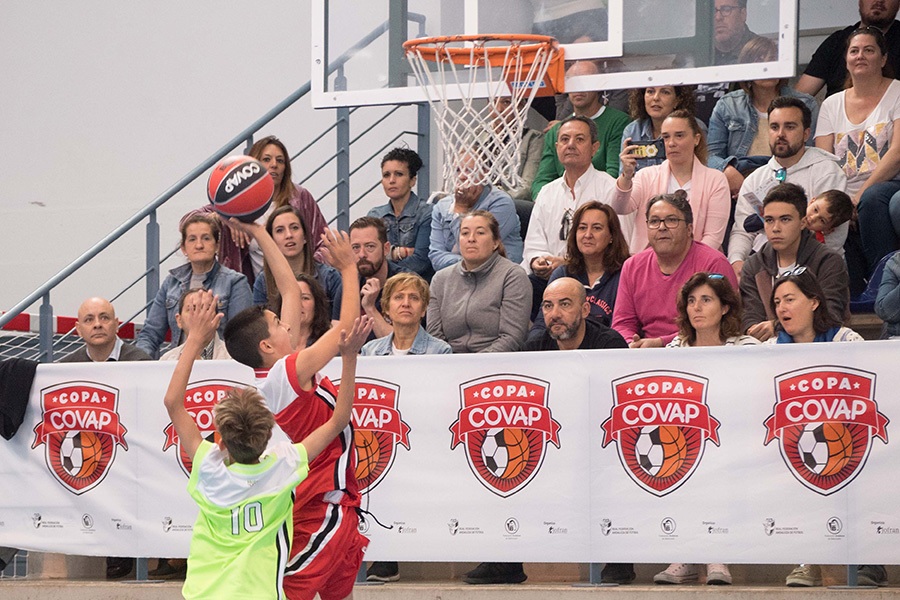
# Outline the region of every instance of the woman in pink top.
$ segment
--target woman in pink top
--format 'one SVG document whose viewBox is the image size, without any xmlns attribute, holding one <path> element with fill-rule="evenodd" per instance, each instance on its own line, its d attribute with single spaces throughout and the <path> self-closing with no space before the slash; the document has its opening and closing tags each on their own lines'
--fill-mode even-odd
<svg viewBox="0 0 900 600">
<path fill-rule="evenodd" d="M 719 171 L 706 167 L 707 150 L 704 136 L 692 114 L 684 110 L 675 110 L 665 119 L 661 128 L 667 159 L 660 165 L 644 168 L 635 173 L 636 157 L 632 154 L 637 147 L 626 140 L 624 150 L 620 156 L 623 167 L 616 184 L 623 191 L 631 190 L 630 197 L 615 196 L 610 203 L 619 215 L 635 213 L 643 214 L 650 199 L 660 194 L 670 194 L 679 189 L 685 190 L 694 215 L 694 238 L 716 250 L 721 250 L 731 206 L 731 197 L 726 177 Z M 633 255 L 642 251 L 648 246 L 647 224 L 636 218 L 632 237 L 628 244 Z"/>
</svg>

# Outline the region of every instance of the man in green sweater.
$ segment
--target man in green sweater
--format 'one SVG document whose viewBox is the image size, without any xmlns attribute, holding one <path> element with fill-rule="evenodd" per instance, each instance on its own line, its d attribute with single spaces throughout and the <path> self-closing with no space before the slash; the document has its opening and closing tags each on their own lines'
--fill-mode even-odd
<svg viewBox="0 0 900 600">
<path fill-rule="evenodd" d="M 602 104 L 600 92 L 590 91 L 588 92 L 570 92 L 568 96 L 573 105 L 575 115 L 593 119 L 597 126 L 600 146 L 592 159 L 593 166 L 600 171 L 606 171 L 614 178 L 618 177 L 619 155 L 623 130 L 630 120 L 629 116 L 622 112 Z M 555 123 L 546 133 L 539 167 L 532 186 L 532 197 L 537 198 L 538 193 L 544 185 L 564 175 L 564 168 L 558 159 L 556 145 L 559 123 Z M 598 66 L 593 61 L 578 61 L 568 69 L 567 77 L 599 74 Z"/>
</svg>

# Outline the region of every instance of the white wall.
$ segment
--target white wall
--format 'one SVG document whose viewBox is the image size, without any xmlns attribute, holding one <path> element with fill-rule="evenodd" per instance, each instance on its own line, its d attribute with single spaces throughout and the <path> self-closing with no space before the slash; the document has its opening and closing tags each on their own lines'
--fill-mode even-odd
<svg viewBox="0 0 900 600">
<path fill-rule="evenodd" d="M 264 3 L 200 0 L 141 3 L 94 0 L 74 3 L 38 0 L 4 3 L 0 25 L 0 235 L 3 250 L 0 254 L 0 309 L 7 310 L 150 201 L 247 126 L 309 79 L 309 1 L 274 0 Z M 144 229 L 140 226 L 97 258 L 51 296 L 56 314 L 74 315 L 82 299 L 91 295 L 111 296 L 144 271 Z M 334 111 L 313 111 L 307 98 L 260 133 L 279 135 L 294 153 L 334 120 Z M 207 202 L 202 182 L 181 193 L 159 212 L 165 251 L 177 243 L 177 219 L 186 211 Z M 368 145 L 373 152 L 398 128 L 415 129 L 415 109 L 404 109 L 404 116 L 381 128 Z M 119 318 L 125 318 L 144 304 L 141 286 L 116 303 Z M 314 158 L 294 165 L 295 173 L 335 152 L 332 137 L 313 150 Z M 335 182 L 333 168 L 306 185 L 317 196 Z M 374 117 L 358 112 L 353 121 L 353 135 Z M 359 178 L 377 182 L 378 164 Z M 334 195 L 323 208 L 327 219 L 333 215 Z M 352 167 L 362 158 L 362 151 L 350 158 Z"/>
</svg>

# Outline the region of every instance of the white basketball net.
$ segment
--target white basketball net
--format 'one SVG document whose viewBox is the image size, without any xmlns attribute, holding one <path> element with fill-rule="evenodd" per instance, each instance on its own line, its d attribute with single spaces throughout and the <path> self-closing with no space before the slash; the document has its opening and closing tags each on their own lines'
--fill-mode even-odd
<svg viewBox="0 0 900 600">
<path fill-rule="evenodd" d="M 522 53 L 522 47 L 534 48 L 535 43 L 516 40 L 499 40 L 505 47 L 505 51 L 496 45 L 497 39 L 493 36 L 475 41 L 453 41 L 430 43 L 437 53 L 426 58 L 418 46 L 408 49 L 406 55 L 419 83 L 425 92 L 436 120 L 444 153 L 443 174 L 444 190 L 450 192 L 462 187 L 497 183 L 510 190 L 520 185 L 518 144 L 521 140 L 528 111 L 556 51 L 552 44 L 540 44 L 529 65 Z M 468 64 L 456 64 L 451 57 L 450 48 L 458 51 L 463 47 L 467 52 Z M 491 68 L 488 58 L 490 52 L 494 63 L 503 63 Z M 506 82 L 515 80 L 515 86 Z"/>
</svg>

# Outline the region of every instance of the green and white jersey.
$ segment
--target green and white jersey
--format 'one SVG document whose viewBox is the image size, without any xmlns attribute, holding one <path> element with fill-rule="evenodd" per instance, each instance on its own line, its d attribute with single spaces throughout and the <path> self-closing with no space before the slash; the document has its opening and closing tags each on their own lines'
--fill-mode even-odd
<svg viewBox="0 0 900 600">
<path fill-rule="evenodd" d="M 182 592 L 185 598 L 282 599 L 282 580 L 284 567 L 289 555 L 292 533 L 293 490 L 308 474 L 308 458 L 304 445 L 281 442 L 270 447 L 257 464 L 224 464 L 225 455 L 215 444 L 205 441 L 200 445 L 194 458 L 188 491 L 200 509 L 192 534 L 187 576 Z"/>
</svg>

